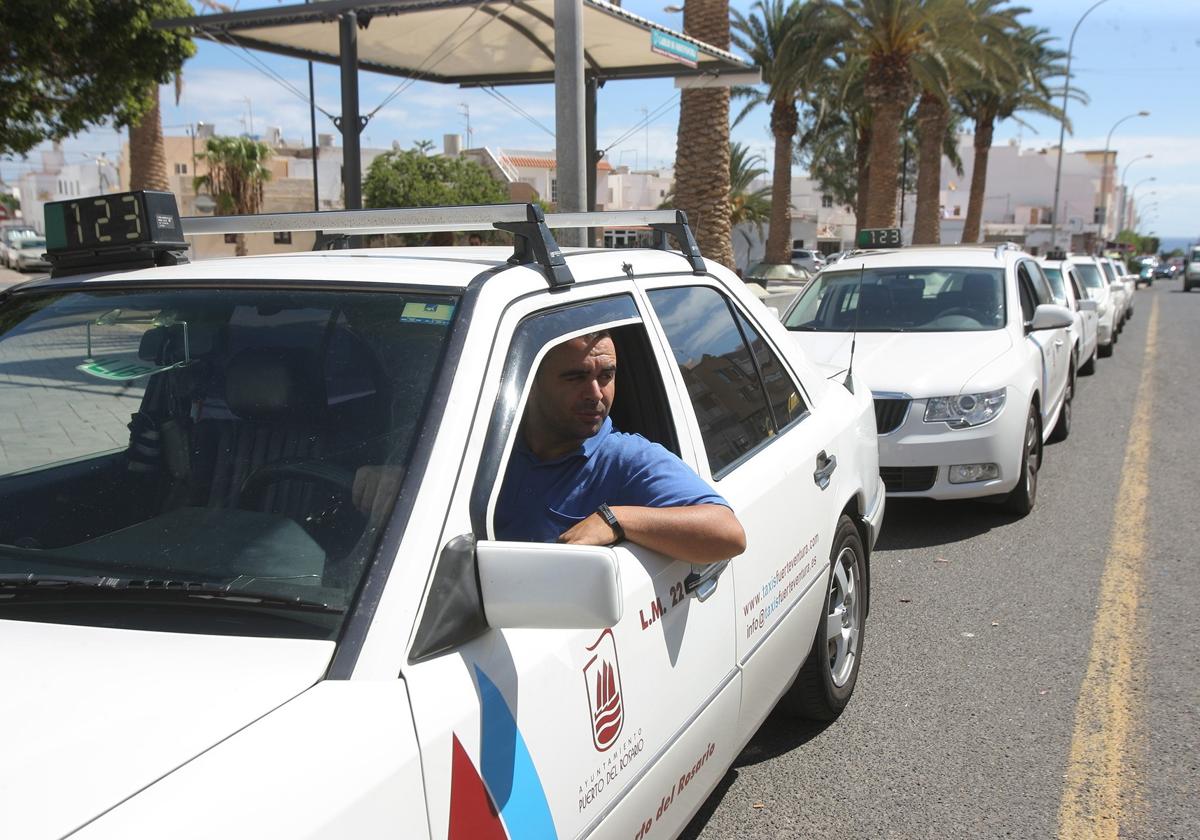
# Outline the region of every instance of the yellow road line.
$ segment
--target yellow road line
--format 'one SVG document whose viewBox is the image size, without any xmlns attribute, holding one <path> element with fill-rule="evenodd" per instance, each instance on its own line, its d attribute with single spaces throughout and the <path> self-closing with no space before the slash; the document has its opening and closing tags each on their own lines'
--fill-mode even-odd
<svg viewBox="0 0 1200 840">
<path fill-rule="evenodd" d="M 1125 806 L 1130 800 L 1132 732 L 1135 718 L 1132 700 L 1140 666 L 1137 614 L 1143 583 L 1153 389 L 1153 367 L 1157 349 L 1158 301 L 1156 296 L 1150 315 L 1135 410 L 1124 459 L 1120 488 L 1114 513 L 1109 550 L 1103 572 L 1087 669 L 1077 701 L 1070 756 L 1059 814 L 1059 840 L 1117 840 Z"/>
</svg>

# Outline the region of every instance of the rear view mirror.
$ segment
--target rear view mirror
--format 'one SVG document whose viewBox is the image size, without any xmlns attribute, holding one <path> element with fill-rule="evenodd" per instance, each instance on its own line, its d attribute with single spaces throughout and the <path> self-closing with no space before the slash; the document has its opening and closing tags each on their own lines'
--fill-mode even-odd
<svg viewBox="0 0 1200 840">
<path fill-rule="evenodd" d="M 1037 307 L 1030 325 L 1030 329 L 1035 331 L 1040 330 L 1066 328 L 1071 326 L 1074 321 L 1074 317 L 1070 310 L 1064 307 L 1052 304 L 1042 304 Z"/>
<path fill-rule="evenodd" d="M 1086 311 L 1094 312 L 1098 310 L 1099 306 L 1098 301 L 1091 299 L 1084 299 L 1077 302 L 1077 306 L 1080 311 Z"/>
<path fill-rule="evenodd" d="M 613 548 L 517 542 L 480 541 L 475 548 L 484 611 L 488 625 L 494 628 L 602 629 L 618 624 L 623 612 L 622 591 L 617 556 Z"/>
</svg>

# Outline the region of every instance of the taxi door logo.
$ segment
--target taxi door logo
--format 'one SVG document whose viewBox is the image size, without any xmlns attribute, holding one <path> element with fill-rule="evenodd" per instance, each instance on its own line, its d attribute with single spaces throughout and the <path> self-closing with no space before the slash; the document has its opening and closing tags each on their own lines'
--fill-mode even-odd
<svg viewBox="0 0 1200 840">
<path fill-rule="evenodd" d="M 588 697 L 594 747 L 601 752 L 608 750 L 616 741 L 623 727 L 624 715 L 619 666 L 614 638 L 611 629 L 606 629 L 587 651 L 593 654 L 582 670 Z"/>
</svg>

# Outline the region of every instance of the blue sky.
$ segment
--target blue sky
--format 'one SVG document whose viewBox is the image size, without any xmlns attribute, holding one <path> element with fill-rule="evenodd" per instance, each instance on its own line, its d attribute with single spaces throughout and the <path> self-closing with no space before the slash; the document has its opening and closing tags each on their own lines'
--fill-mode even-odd
<svg viewBox="0 0 1200 840">
<path fill-rule="evenodd" d="M 1200 2 L 1196 0 L 1108 0 L 1085 20 L 1076 36 L 1073 63 L 1076 82 L 1091 97 L 1088 104 L 1071 103 L 1069 112 L 1075 131 L 1066 140 L 1066 150 L 1103 148 L 1106 134 L 1118 119 L 1143 109 L 1152 115 L 1123 123 L 1112 136 L 1120 167 L 1146 153 L 1154 158 L 1135 162 L 1128 171 L 1129 185 L 1154 177 L 1136 192 L 1148 221 L 1144 228 L 1164 236 L 1200 238 Z M 551 86 L 524 86 L 504 89 L 505 94 L 542 125 L 536 124 L 482 92 L 416 82 L 375 116 L 364 132 L 364 145 L 387 148 L 394 140 L 406 147 L 424 138 L 440 145 L 443 133 L 466 133 L 464 110 L 469 109 L 473 144 L 504 148 L 553 149 L 554 106 Z M 200 40 L 196 56 L 184 67 L 184 96 L 175 107 L 172 88 L 163 88 L 163 122 L 167 134 L 183 134 L 186 125 L 199 121 L 214 122 L 218 132 L 232 134 L 250 130 L 260 134 L 269 126 L 281 126 L 286 137 L 308 141 L 308 105 L 256 67 L 239 51 Z M 674 156 L 678 95 L 668 80 L 611 82 L 599 92 L 598 135 L 610 162 L 640 167 L 669 165 Z M 1027 21 L 1048 28 L 1065 46 L 1075 21 L 1095 0 L 1029 0 Z M 63 143 L 71 163 L 102 153 L 115 159 L 123 139 L 115 130 L 97 129 Z M 1017 137 L 1024 146 L 1040 147 L 1057 143 L 1058 123 L 1030 117 L 1028 128 L 1009 120 L 996 128 L 997 144 Z M 770 158 L 772 147 L 764 108 L 734 129 L 733 137 Z M 363 72 L 360 98 L 364 113 L 374 108 L 403 80 Z M 340 112 L 337 68 L 317 65 L 317 103 L 332 114 Z M 624 0 L 627 9 L 677 29 L 682 15 L 663 11 L 669 0 Z M 254 54 L 299 89 L 307 91 L 306 64 L 298 60 Z M 0 175 L 11 184 L 32 161 L 0 161 Z M 615 146 L 610 144 L 641 121 L 647 113 L 651 123 Z M 273 0 L 241 0 L 240 9 L 277 5 Z M 318 113 L 318 132 L 334 132 L 331 123 Z M 747 10 L 750 3 L 733 0 L 734 7 Z"/>
</svg>

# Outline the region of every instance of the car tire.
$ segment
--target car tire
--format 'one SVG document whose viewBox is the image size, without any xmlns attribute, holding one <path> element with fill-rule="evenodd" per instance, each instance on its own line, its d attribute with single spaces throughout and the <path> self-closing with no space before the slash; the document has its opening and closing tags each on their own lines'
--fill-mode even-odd
<svg viewBox="0 0 1200 840">
<path fill-rule="evenodd" d="M 1100 358 L 1107 358 L 1112 356 L 1114 351 L 1113 344 L 1111 343 L 1107 345 L 1098 345 L 1097 352 L 1097 356 Z"/>
<path fill-rule="evenodd" d="M 831 552 L 831 565 L 821 617 L 813 645 L 793 684 L 784 697 L 785 708 L 794 715 L 814 720 L 829 721 L 836 719 L 847 705 L 853 693 L 859 671 L 867 606 L 865 554 L 860 534 L 849 516 L 842 515 L 838 522 Z M 831 624 L 836 628 L 837 637 L 830 637 Z"/>
<path fill-rule="evenodd" d="M 1038 477 L 1041 459 L 1041 433 L 1039 416 L 1036 405 L 1031 405 L 1022 442 L 1021 476 L 1017 486 L 1004 498 L 1003 507 L 1006 511 L 1019 517 L 1027 516 L 1034 507 L 1036 500 Z"/>
<path fill-rule="evenodd" d="M 1052 431 L 1049 439 L 1053 442 L 1060 442 L 1065 440 L 1069 437 L 1072 418 L 1072 405 L 1075 387 L 1075 376 L 1072 372 L 1068 378 L 1067 389 L 1056 425 Z M 1074 368 L 1074 359 L 1072 359 L 1072 371 Z"/>
<path fill-rule="evenodd" d="M 1090 358 L 1084 365 L 1079 368 L 1078 375 L 1089 376 L 1094 374 L 1096 361 L 1099 351 L 1099 344 L 1097 343 Z"/>
</svg>

